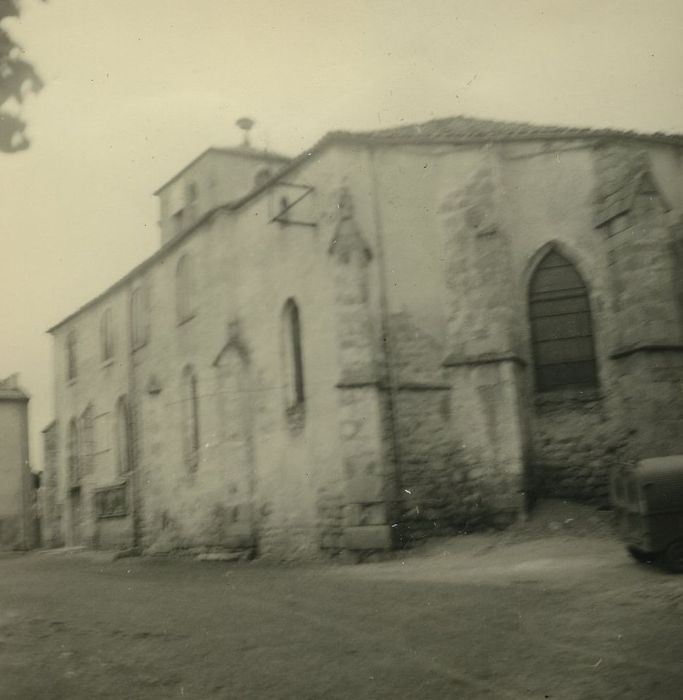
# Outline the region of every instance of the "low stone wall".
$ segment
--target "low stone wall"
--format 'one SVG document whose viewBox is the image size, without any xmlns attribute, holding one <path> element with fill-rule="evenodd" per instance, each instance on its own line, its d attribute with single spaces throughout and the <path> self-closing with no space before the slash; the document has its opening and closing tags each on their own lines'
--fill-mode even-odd
<svg viewBox="0 0 683 700">
<path fill-rule="evenodd" d="M 430 388 L 404 387 L 399 391 L 397 411 L 398 443 L 401 455 L 399 540 L 405 545 L 430 536 L 440 536 L 470 531 L 489 525 L 495 520 L 488 492 L 494 489 L 495 475 L 478 470 L 466 462 L 454 440 L 450 411 L 450 388 L 434 386 Z"/>
<path fill-rule="evenodd" d="M 21 530 L 22 528 L 21 517 L 12 515 L 0 517 L 0 550 L 8 550 L 15 549 L 21 546 L 22 536 Z"/>
<path fill-rule="evenodd" d="M 344 522 L 345 512 L 344 497 L 340 494 L 321 489 L 318 496 L 317 504 L 319 520 L 318 532 L 320 550 L 329 556 L 337 556 L 343 549 Z"/>
<path fill-rule="evenodd" d="M 538 395 L 532 407 L 531 426 L 530 485 L 535 495 L 607 503 L 608 496 L 609 472 L 613 465 L 628 458 L 629 437 L 616 421 L 610 418 L 605 399 L 591 393 L 546 397 Z"/>
</svg>

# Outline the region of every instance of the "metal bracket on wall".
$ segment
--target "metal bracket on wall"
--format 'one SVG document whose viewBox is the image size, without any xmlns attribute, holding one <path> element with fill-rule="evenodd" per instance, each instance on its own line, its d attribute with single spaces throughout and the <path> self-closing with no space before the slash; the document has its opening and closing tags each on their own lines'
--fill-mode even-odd
<svg viewBox="0 0 683 700">
<path fill-rule="evenodd" d="M 296 221 L 285 216 L 291 209 L 316 190 L 312 186 L 282 181 L 277 183 L 277 185 L 304 190 L 304 192 L 292 202 L 288 202 L 286 206 L 282 207 L 274 217 L 268 223 L 278 223 L 289 226 L 294 226 L 317 227 L 317 222 Z"/>
</svg>

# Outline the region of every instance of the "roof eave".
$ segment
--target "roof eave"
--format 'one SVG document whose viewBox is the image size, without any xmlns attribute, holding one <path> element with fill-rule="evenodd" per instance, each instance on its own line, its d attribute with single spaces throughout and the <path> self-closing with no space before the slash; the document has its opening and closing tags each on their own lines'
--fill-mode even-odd
<svg viewBox="0 0 683 700">
<path fill-rule="evenodd" d="M 207 221 L 220 212 L 234 212 L 262 194 L 281 180 L 333 144 L 369 146 L 376 147 L 412 144 L 419 145 L 459 145 L 532 141 L 582 141 L 631 140 L 663 143 L 683 147 L 683 136 L 660 134 L 640 134 L 636 132 L 623 132 L 604 130 L 596 130 L 589 133 L 528 134 L 502 136 L 437 138 L 413 136 L 390 138 L 381 138 L 371 135 L 346 132 L 329 132 L 312 147 L 293 159 L 268 182 L 240 199 L 219 206 L 211 210 L 182 234 L 174 238 L 104 291 L 58 323 L 46 331 L 51 334 L 116 289 L 122 286 L 178 245 Z M 222 150 L 212 147 L 205 151 L 158 190 L 157 194 L 210 150 Z"/>
<path fill-rule="evenodd" d="M 209 153 L 212 152 L 236 155 L 259 160 L 269 161 L 287 162 L 292 159 L 278 154 L 265 152 L 255 151 L 251 153 L 247 151 L 240 151 L 236 149 L 216 147 L 209 147 L 203 151 L 152 193 L 157 197 L 161 192 L 178 179 L 189 169 Z"/>
<path fill-rule="evenodd" d="M 231 212 L 233 208 L 231 204 L 218 206 L 204 214 L 198 221 L 181 234 L 173 238 L 98 295 L 91 299 L 54 325 L 47 329 L 46 333 L 52 334 L 80 314 L 93 306 L 116 290 L 124 286 L 158 260 L 163 258 L 200 227 L 219 213 L 223 212 L 227 213 Z"/>
</svg>

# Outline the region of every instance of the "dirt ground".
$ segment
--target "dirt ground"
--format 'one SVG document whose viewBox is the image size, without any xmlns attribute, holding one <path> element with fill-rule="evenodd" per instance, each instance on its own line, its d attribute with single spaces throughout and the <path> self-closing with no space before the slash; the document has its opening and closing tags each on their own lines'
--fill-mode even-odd
<svg viewBox="0 0 683 700">
<path fill-rule="evenodd" d="M 358 565 L 273 566 L 257 562 L 235 564 L 142 558 L 112 560 L 100 554 L 71 551 L 5 555 L 0 560 L 0 698 L 86 700 L 97 698 L 287 699 L 416 698 L 599 700 L 674 700 L 683 699 L 683 577 L 632 562 L 611 532 L 608 514 L 562 503 L 539 509 L 533 521 L 499 533 L 436 540 L 387 562 Z"/>
</svg>

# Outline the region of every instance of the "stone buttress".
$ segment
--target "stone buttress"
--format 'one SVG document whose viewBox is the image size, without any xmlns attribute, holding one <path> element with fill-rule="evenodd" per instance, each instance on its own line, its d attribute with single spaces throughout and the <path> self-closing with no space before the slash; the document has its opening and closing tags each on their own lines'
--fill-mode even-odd
<svg viewBox="0 0 683 700">
<path fill-rule="evenodd" d="M 671 220 L 670 207 L 651 171 L 647 154 L 632 147 L 607 144 L 596 151 L 596 168 L 600 182 L 596 214 L 596 227 L 604 232 L 609 253 L 609 268 L 615 313 L 611 358 L 617 365 L 620 390 L 624 404 L 624 422 L 632 437 L 631 444 L 634 459 L 683 452 L 683 323 L 681 225 Z"/>
<path fill-rule="evenodd" d="M 343 522 L 343 548 L 353 551 L 385 550 L 393 547 L 392 521 L 395 485 L 393 461 L 387 437 L 388 412 L 381 386 L 381 378 L 370 314 L 368 267 L 372 258 L 372 252 L 356 226 L 350 194 L 347 190 L 341 190 L 337 225 L 329 249 L 334 269 L 334 302 L 337 327 L 337 341 L 340 376 L 337 385 L 341 437 L 346 486 Z"/>
<path fill-rule="evenodd" d="M 464 186 L 450 193 L 440 207 L 446 266 L 446 289 L 448 302 L 447 353 L 444 363 L 451 387 L 451 422 L 469 477 L 470 488 L 474 489 L 485 518 L 500 524 L 510 522 L 524 508 L 526 433 L 523 416 L 524 362 L 519 358 L 515 302 L 516 298 L 510 239 L 499 223 L 499 189 L 492 158 L 489 154 Z"/>
</svg>

